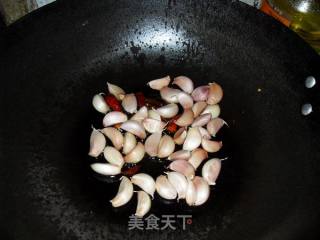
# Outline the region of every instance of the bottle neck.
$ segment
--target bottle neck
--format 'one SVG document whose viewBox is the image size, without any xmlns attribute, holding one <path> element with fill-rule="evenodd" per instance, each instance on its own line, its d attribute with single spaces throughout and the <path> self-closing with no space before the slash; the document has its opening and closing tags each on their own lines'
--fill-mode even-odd
<svg viewBox="0 0 320 240">
<path fill-rule="evenodd" d="M 263 0 L 261 6 L 260 10 L 269 15 L 273 17 L 282 23 L 286 26 L 289 27 L 291 22 L 289 15 L 282 11 L 281 11 L 274 0 Z"/>
</svg>

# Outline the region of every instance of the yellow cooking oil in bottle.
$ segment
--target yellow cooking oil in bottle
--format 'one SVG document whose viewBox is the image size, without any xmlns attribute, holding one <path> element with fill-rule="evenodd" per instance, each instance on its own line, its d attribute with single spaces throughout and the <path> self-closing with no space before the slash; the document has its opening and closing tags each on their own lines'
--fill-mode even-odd
<svg viewBox="0 0 320 240">
<path fill-rule="evenodd" d="M 261 5 L 260 9 L 264 12 L 274 17 L 290 28 L 297 33 L 304 39 L 320 54 L 320 0 L 264 0 Z"/>
</svg>

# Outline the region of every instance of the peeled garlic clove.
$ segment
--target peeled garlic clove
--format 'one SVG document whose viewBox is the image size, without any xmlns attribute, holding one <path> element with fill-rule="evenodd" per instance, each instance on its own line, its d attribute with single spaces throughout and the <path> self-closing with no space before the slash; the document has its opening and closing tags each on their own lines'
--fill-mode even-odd
<svg viewBox="0 0 320 240">
<path fill-rule="evenodd" d="M 108 127 L 113 125 L 127 121 L 127 115 L 121 112 L 116 111 L 112 111 L 112 112 L 107 113 L 103 119 L 103 125 L 104 127 Z"/>
<path fill-rule="evenodd" d="M 162 175 L 161 175 L 157 177 L 156 182 L 156 188 L 157 192 L 162 198 L 170 200 L 178 198 L 177 197 L 177 192 L 173 185 L 169 182 L 166 176 Z"/>
<path fill-rule="evenodd" d="M 196 201 L 196 191 L 193 181 L 189 179 L 187 179 L 187 184 L 188 182 L 187 186 L 186 195 L 186 203 L 190 206 L 194 206 L 194 205 Z"/>
<path fill-rule="evenodd" d="M 199 130 L 198 127 L 192 127 L 188 130 L 186 138 L 183 144 L 183 150 L 186 150 L 191 151 L 195 149 L 200 146 L 201 142 L 201 135 Z"/>
<path fill-rule="evenodd" d="M 206 113 L 206 114 L 201 115 L 195 119 L 191 126 L 194 127 L 201 127 L 207 124 L 211 119 L 211 115 L 210 113 Z"/>
<path fill-rule="evenodd" d="M 202 138 L 209 139 L 211 138 L 211 136 L 209 132 L 207 131 L 208 130 L 202 127 L 199 127 L 199 130 Z"/>
<path fill-rule="evenodd" d="M 147 138 L 145 142 L 145 150 L 149 156 L 153 157 L 157 156 L 158 152 L 158 149 L 161 138 L 161 133 L 157 132 L 155 133 L 154 133 Z"/>
<path fill-rule="evenodd" d="M 214 141 L 207 139 L 203 138 L 201 144 L 202 148 L 206 151 L 211 153 L 218 152 L 222 147 L 222 142 L 220 141 Z"/>
<path fill-rule="evenodd" d="M 123 176 L 121 179 L 121 182 L 117 193 L 115 197 L 110 201 L 113 207 L 119 207 L 129 202 L 133 195 L 133 185 L 131 182 L 127 177 Z"/>
<path fill-rule="evenodd" d="M 220 111 L 220 107 L 217 103 L 216 105 L 207 105 L 207 106 L 201 114 L 211 113 L 209 114 L 211 114 L 211 118 L 213 119 L 218 117 L 220 115 L 221 109 Z"/>
<path fill-rule="evenodd" d="M 151 207 L 151 199 L 149 195 L 143 191 L 138 191 L 137 196 L 137 206 L 135 215 L 140 218 L 141 218 L 146 214 L 148 213 Z"/>
<path fill-rule="evenodd" d="M 106 144 L 106 140 L 102 133 L 99 131 L 95 129 L 93 129 L 90 138 L 90 147 L 88 155 L 93 157 L 97 157 L 102 153 L 104 149 Z"/>
<path fill-rule="evenodd" d="M 142 139 L 146 138 L 146 133 L 144 128 L 142 124 L 137 121 L 133 120 L 129 120 L 121 124 L 120 128 L 135 135 L 136 136 Z"/>
<path fill-rule="evenodd" d="M 169 135 L 164 135 L 161 139 L 159 144 L 158 151 L 158 155 L 156 155 L 160 158 L 164 158 L 167 157 L 174 152 L 175 146 L 175 144 L 172 138 L 173 137 L 167 136 Z"/>
<path fill-rule="evenodd" d="M 177 114 L 179 110 L 178 105 L 174 103 L 171 103 L 167 105 L 161 107 L 156 110 L 163 118 L 171 118 L 177 115 Z"/>
<path fill-rule="evenodd" d="M 192 96 L 194 101 L 206 101 L 208 96 L 209 90 L 209 86 L 205 85 L 207 86 L 200 86 L 193 90 L 192 94 L 190 95 Z"/>
<path fill-rule="evenodd" d="M 123 89 L 116 85 L 109 83 L 107 83 L 109 93 L 115 96 L 118 100 L 122 100 L 123 96 L 125 95 L 125 91 Z"/>
<path fill-rule="evenodd" d="M 140 162 L 143 158 L 145 154 L 145 152 L 144 145 L 142 143 L 138 142 L 134 149 L 130 152 L 124 157 L 125 162 L 130 163 L 136 163 Z"/>
<path fill-rule="evenodd" d="M 178 200 L 180 199 L 184 199 L 186 196 L 187 187 L 188 183 L 186 177 L 182 174 L 178 172 L 168 172 L 167 174 L 168 180 L 174 187 L 178 195 Z"/>
<path fill-rule="evenodd" d="M 178 97 L 181 92 L 180 90 L 167 87 L 165 87 L 160 90 L 160 94 L 162 99 L 169 103 L 177 103 L 179 102 Z"/>
<path fill-rule="evenodd" d="M 139 187 L 144 191 L 152 196 L 152 198 L 154 197 L 155 187 L 155 182 L 153 178 L 149 175 L 144 173 L 140 173 L 133 175 L 131 178 L 131 182 Z"/>
<path fill-rule="evenodd" d="M 180 92 L 182 93 L 179 93 L 178 97 L 178 101 L 181 106 L 185 109 L 188 108 L 192 108 L 193 104 L 193 98 L 188 94 L 184 92 Z"/>
<path fill-rule="evenodd" d="M 120 150 L 122 148 L 124 140 L 122 135 L 120 131 L 115 128 L 111 127 L 109 127 L 101 130 L 101 131 L 112 143 L 114 147 L 118 150 Z"/>
<path fill-rule="evenodd" d="M 194 119 L 193 111 L 190 109 L 184 109 L 184 111 L 182 115 L 175 121 L 175 124 L 181 127 L 185 127 L 191 125 Z"/>
<path fill-rule="evenodd" d="M 190 163 L 196 170 L 202 162 L 204 160 L 208 158 L 208 153 L 204 150 L 200 148 L 198 148 L 196 149 L 191 152 L 191 156 L 188 160 L 189 164 Z"/>
<path fill-rule="evenodd" d="M 187 177 L 187 178 L 192 179 L 195 175 L 195 170 L 194 168 L 188 161 L 184 160 L 174 160 L 176 161 L 172 161 L 169 165 L 169 169 L 172 169 L 170 170 L 178 172 L 180 173 Z"/>
<path fill-rule="evenodd" d="M 208 200 L 210 193 L 210 189 L 208 183 L 201 177 L 197 176 L 193 179 L 193 183 L 195 188 L 196 195 L 196 199 L 194 203 L 195 206 L 198 206 L 203 204 Z"/>
<path fill-rule="evenodd" d="M 148 111 L 148 118 L 150 118 L 156 120 L 161 121 L 161 117 L 160 115 L 156 110 L 152 109 Z"/>
<path fill-rule="evenodd" d="M 192 107 L 192 110 L 194 114 L 194 116 L 195 118 L 199 116 L 203 111 L 206 108 L 207 104 L 207 103 L 203 101 L 198 101 L 200 102 L 196 102 Z"/>
<path fill-rule="evenodd" d="M 164 128 L 166 125 L 167 124 L 161 121 L 150 118 L 145 118 L 147 119 L 144 119 L 142 123 L 144 127 L 149 133 L 162 132 Z"/>
<path fill-rule="evenodd" d="M 158 79 L 153 80 L 147 83 L 149 86 L 151 88 L 155 90 L 160 90 L 165 87 L 169 85 L 171 78 L 170 80 L 170 76 L 166 76 L 166 77 Z"/>
<path fill-rule="evenodd" d="M 148 110 L 146 106 L 141 107 L 133 116 L 132 116 L 130 120 L 134 120 L 140 122 L 142 122 L 147 116 L 148 118 Z"/>
<path fill-rule="evenodd" d="M 135 94 L 131 94 L 133 93 L 129 94 L 126 94 L 123 99 L 122 101 L 122 105 L 125 111 L 131 114 L 136 112 L 137 110 L 137 100 Z"/>
<path fill-rule="evenodd" d="M 170 155 L 168 158 L 168 160 L 185 159 L 186 160 L 190 158 L 191 154 L 190 151 L 184 150 L 181 150 L 177 151 L 171 154 Z"/>
<path fill-rule="evenodd" d="M 131 133 L 130 132 L 126 132 L 125 134 L 123 146 L 123 153 L 126 154 L 127 154 L 133 150 L 137 143 L 135 136 Z"/>
<path fill-rule="evenodd" d="M 180 88 L 185 92 L 189 94 L 191 94 L 194 88 L 194 86 L 193 81 L 189 78 L 185 76 L 179 76 L 173 79 L 175 80 L 171 83 L 174 85 L 176 85 Z"/>
<path fill-rule="evenodd" d="M 101 94 L 98 94 L 94 95 L 94 96 L 92 100 L 92 104 L 93 106 L 98 112 L 106 114 L 106 113 L 111 110 L 110 109 L 106 102 L 105 102 L 104 98 Z"/>
<path fill-rule="evenodd" d="M 221 160 L 217 158 L 214 158 L 207 161 L 202 168 L 202 177 L 206 180 L 209 185 L 215 185 L 221 169 Z"/>
<path fill-rule="evenodd" d="M 109 176 L 113 175 L 117 175 L 120 174 L 121 170 L 121 167 L 107 163 L 94 163 L 89 166 L 93 169 L 92 170 L 99 174 Z"/>
<path fill-rule="evenodd" d="M 207 99 L 207 103 L 211 105 L 216 104 L 220 102 L 223 96 L 223 91 L 220 85 L 216 83 L 210 83 L 209 86 L 209 91 Z"/>
<path fill-rule="evenodd" d="M 207 125 L 207 129 L 210 134 L 215 137 L 217 133 L 226 123 L 223 119 L 219 118 L 215 118 L 210 121 L 209 121 Z"/>
<path fill-rule="evenodd" d="M 183 127 L 184 128 L 180 128 L 174 135 L 174 142 L 179 145 L 182 145 L 184 142 L 187 135 L 187 132 L 185 128 Z"/>
<path fill-rule="evenodd" d="M 116 149 L 113 147 L 107 146 L 104 150 L 103 155 L 104 153 L 104 158 L 110 163 L 117 166 L 122 167 L 124 163 L 124 160 L 121 153 Z"/>
</svg>

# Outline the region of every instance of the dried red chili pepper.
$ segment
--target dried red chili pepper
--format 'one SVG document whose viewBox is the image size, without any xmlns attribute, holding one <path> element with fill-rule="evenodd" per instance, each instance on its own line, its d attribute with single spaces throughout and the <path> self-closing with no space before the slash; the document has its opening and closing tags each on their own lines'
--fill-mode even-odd
<svg viewBox="0 0 320 240">
<path fill-rule="evenodd" d="M 122 109 L 120 102 L 114 97 L 116 96 L 111 95 L 107 95 L 106 97 L 105 95 L 105 100 L 109 107 L 114 111 L 120 111 L 121 113 Z"/>
<path fill-rule="evenodd" d="M 167 125 L 166 130 L 171 133 L 175 133 L 176 132 L 178 127 L 177 126 L 174 122 L 171 122 Z"/>
<path fill-rule="evenodd" d="M 168 124 L 166 128 L 168 132 L 173 133 L 175 133 L 178 129 L 178 127 L 175 123 L 175 122 L 180 116 L 181 115 L 177 115 L 171 119 Z"/>
<path fill-rule="evenodd" d="M 139 92 L 135 93 L 135 95 L 137 99 L 137 104 L 140 109 L 142 107 L 145 106 L 145 97 L 143 93 L 142 92 Z"/>
<path fill-rule="evenodd" d="M 142 165 L 135 165 L 126 169 L 122 170 L 122 174 L 127 176 L 131 176 L 135 174 L 140 170 L 141 166 Z"/>
</svg>

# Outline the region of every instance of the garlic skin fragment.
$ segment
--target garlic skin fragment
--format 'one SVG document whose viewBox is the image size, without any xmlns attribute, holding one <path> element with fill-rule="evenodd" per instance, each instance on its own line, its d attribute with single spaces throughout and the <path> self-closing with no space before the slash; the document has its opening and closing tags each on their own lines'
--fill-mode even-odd
<svg viewBox="0 0 320 240">
<path fill-rule="evenodd" d="M 180 92 L 182 93 L 179 93 L 178 97 L 178 101 L 181 106 L 185 109 L 190 108 L 192 108 L 193 104 L 193 98 L 188 94 L 184 92 Z"/>
<path fill-rule="evenodd" d="M 103 94 L 98 94 L 94 95 L 94 96 L 92 100 L 92 104 L 95 109 L 96 110 L 101 113 L 105 114 L 110 111 L 110 109 L 106 102 L 105 101 L 103 96 L 101 95 Z"/>
<path fill-rule="evenodd" d="M 220 85 L 214 82 L 209 84 L 209 91 L 207 99 L 207 103 L 211 105 L 219 103 L 222 100 L 223 96 L 223 91 Z"/>
<path fill-rule="evenodd" d="M 124 137 L 123 148 L 123 152 L 124 154 L 128 154 L 129 152 L 133 150 L 137 143 L 135 136 L 131 133 L 130 132 L 126 132 Z"/>
<path fill-rule="evenodd" d="M 171 83 L 174 85 L 176 85 L 185 92 L 189 94 L 191 94 L 194 88 L 194 86 L 193 81 L 189 78 L 185 76 L 179 76 L 173 79 L 175 80 Z"/>
<path fill-rule="evenodd" d="M 117 129 L 113 127 L 109 127 L 101 130 L 101 131 L 112 143 L 114 147 L 118 150 L 120 150 L 121 149 L 123 145 L 124 139 L 120 131 Z"/>
<path fill-rule="evenodd" d="M 156 190 L 157 192 L 162 198 L 170 200 L 178 198 L 177 197 L 177 192 L 174 187 L 168 180 L 166 176 L 162 175 L 161 175 L 157 177 L 156 182 Z"/>
<path fill-rule="evenodd" d="M 208 132 L 214 137 L 216 136 L 216 135 L 219 131 L 224 125 L 228 125 L 227 124 L 223 119 L 219 118 L 216 118 L 212 119 L 212 120 L 208 122 L 207 127 Z"/>
<path fill-rule="evenodd" d="M 208 199 L 210 195 L 210 188 L 208 184 L 202 177 L 197 176 L 193 179 L 193 183 L 195 188 L 196 195 L 196 199 L 194 203 L 194 206 L 198 206 L 204 204 Z"/>
<path fill-rule="evenodd" d="M 186 177 L 182 174 L 178 172 L 169 172 L 165 174 L 167 174 L 168 180 L 174 187 L 178 195 L 178 200 L 186 198 L 186 194 L 188 183 Z"/>
<path fill-rule="evenodd" d="M 208 97 L 209 91 L 209 86 L 207 85 L 203 86 L 200 86 L 193 90 L 192 94 L 190 95 L 192 96 L 194 101 L 198 102 L 199 101 L 206 101 Z"/>
<path fill-rule="evenodd" d="M 213 105 L 207 105 L 207 106 L 201 114 L 202 116 L 202 114 L 211 113 L 211 117 L 212 119 L 217 118 L 220 114 L 221 110 L 219 105 L 217 104 Z"/>
<path fill-rule="evenodd" d="M 124 161 L 127 163 L 137 163 L 141 161 L 144 157 L 145 153 L 144 145 L 140 142 L 138 142 L 134 149 L 129 152 L 124 158 Z"/>
<path fill-rule="evenodd" d="M 104 127 L 108 127 L 119 123 L 122 123 L 128 120 L 127 115 L 121 112 L 116 111 L 112 111 L 112 112 L 107 113 L 103 119 L 103 125 Z"/>
<path fill-rule="evenodd" d="M 195 175 L 195 170 L 194 168 L 188 161 L 184 160 L 174 160 L 176 161 L 172 161 L 169 165 L 169 170 L 170 168 L 173 172 L 174 171 L 178 172 L 182 174 L 186 177 L 192 180 Z"/>
<path fill-rule="evenodd" d="M 188 160 L 188 161 L 196 170 L 199 166 L 203 161 L 204 160 L 208 158 L 208 153 L 204 150 L 200 148 L 198 148 L 196 149 L 191 152 L 191 156 Z"/>
<path fill-rule="evenodd" d="M 216 181 L 219 175 L 221 168 L 221 159 L 215 158 L 214 158 L 207 161 L 202 168 L 202 177 L 206 180 L 209 185 L 216 185 Z"/>
<path fill-rule="evenodd" d="M 179 129 L 174 135 L 174 142 L 178 145 L 182 145 L 184 142 L 187 135 L 187 130 L 183 127 Z"/>
<path fill-rule="evenodd" d="M 106 140 L 104 136 L 100 131 L 93 128 L 90 138 L 90 147 L 88 155 L 94 157 L 98 157 L 103 151 L 106 145 Z"/>
<path fill-rule="evenodd" d="M 208 130 L 202 127 L 198 127 L 200 133 L 202 138 L 209 139 L 211 138 L 211 136 L 209 132 L 207 131 Z"/>
<path fill-rule="evenodd" d="M 207 124 L 211 119 L 211 114 L 209 113 L 205 113 L 207 114 L 203 114 L 196 118 L 192 124 L 191 126 L 194 127 L 201 127 Z"/>
<path fill-rule="evenodd" d="M 222 141 L 214 141 L 207 139 L 203 138 L 201 144 L 202 148 L 206 151 L 211 153 L 218 152 L 222 147 Z"/>
<path fill-rule="evenodd" d="M 158 79 L 153 80 L 148 82 L 147 85 L 151 88 L 155 90 L 160 90 L 165 87 L 169 85 L 170 81 L 171 81 L 170 76 L 168 76 Z"/>
<path fill-rule="evenodd" d="M 131 94 L 133 93 L 130 94 L 126 94 L 123 99 L 122 102 L 122 106 L 126 112 L 130 113 L 131 114 L 135 113 L 136 111 L 137 113 L 137 100 L 135 94 Z"/>
<path fill-rule="evenodd" d="M 168 160 L 172 160 L 181 159 L 187 160 L 189 159 L 191 155 L 190 151 L 184 150 L 180 150 L 178 151 L 177 151 L 171 154 L 170 155 L 168 158 Z"/>
<path fill-rule="evenodd" d="M 149 133 L 162 132 L 164 128 L 166 125 L 167 124 L 161 121 L 150 118 L 145 118 L 142 123 L 144 127 Z"/>
<path fill-rule="evenodd" d="M 151 205 L 151 199 L 149 195 L 143 191 L 138 191 L 137 194 L 137 206 L 135 214 L 137 217 L 141 218 L 150 211 Z"/>
<path fill-rule="evenodd" d="M 115 197 L 110 201 L 113 207 L 119 207 L 124 205 L 130 201 L 133 195 L 133 185 L 131 182 L 127 177 L 123 176 L 121 179 L 120 185 L 117 193 Z"/>
<path fill-rule="evenodd" d="M 191 179 L 187 179 L 187 184 L 188 182 L 187 186 L 186 195 L 186 203 L 190 206 L 194 206 L 195 203 L 197 199 L 195 198 L 197 197 L 196 194 L 196 189 L 192 180 Z"/>
<path fill-rule="evenodd" d="M 124 95 L 125 95 L 125 91 L 121 88 L 118 86 L 107 82 L 107 85 L 109 93 L 113 95 L 118 99 L 116 100 L 122 100 Z"/>
<path fill-rule="evenodd" d="M 144 191 L 149 194 L 152 198 L 154 198 L 155 186 L 155 182 L 153 178 L 148 174 L 144 173 L 140 173 L 133 175 L 131 178 L 131 182 L 139 187 Z"/>
<path fill-rule="evenodd" d="M 104 150 L 104 158 L 110 163 L 117 166 L 122 167 L 124 163 L 124 160 L 122 155 L 117 149 L 113 147 L 107 146 Z"/>
<path fill-rule="evenodd" d="M 160 94 L 162 99 L 169 103 L 177 103 L 179 102 L 178 97 L 181 92 L 180 90 L 172 88 L 166 87 L 165 87 L 160 90 Z"/>
<path fill-rule="evenodd" d="M 192 107 L 192 110 L 194 114 L 194 116 L 195 118 L 199 116 L 203 111 L 206 108 L 207 104 L 207 103 L 203 101 L 198 101 L 200 102 L 196 102 Z"/>
<path fill-rule="evenodd" d="M 199 147 L 201 143 L 201 135 L 199 130 L 198 127 L 192 127 L 188 130 L 186 138 L 183 144 L 183 150 L 186 150 L 191 151 Z"/>
<path fill-rule="evenodd" d="M 157 156 L 158 152 L 158 150 L 161 138 L 161 133 L 157 132 L 155 133 L 154 133 L 147 138 L 145 142 L 145 150 L 149 156 L 153 157 Z"/>
<path fill-rule="evenodd" d="M 130 119 L 130 120 L 134 120 L 140 122 L 141 122 L 146 118 L 148 117 L 148 110 L 146 106 L 144 106 L 140 108 Z"/>
<path fill-rule="evenodd" d="M 138 137 L 142 139 L 146 138 L 146 134 L 145 130 L 143 126 L 140 122 L 133 120 L 129 120 L 127 121 L 122 123 L 120 127 L 122 129 L 133 134 Z"/>
<path fill-rule="evenodd" d="M 181 127 L 186 127 L 192 124 L 192 123 L 194 119 L 193 111 L 190 109 L 184 109 L 184 111 L 182 115 L 175 121 L 175 124 Z"/>
<path fill-rule="evenodd" d="M 179 110 L 178 105 L 174 103 L 171 103 L 166 105 L 156 109 L 156 110 L 160 115 L 161 117 L 166 118 L 171 118 L 175 116 L 176 116 Z"/>
<path fill-rule="evenodd" d="M 90 165 L 91 169 L 95 172 L 99 174 L 108 176 L 117 175 L 121 173 L 121 167 L 112 164 L 106 163 L 94 163 Z"/>
<path fill-rule="evenodd" d="M 158 155 L 156 155 L 160 158 L 164 158 L 167 157 L 174 152 L 175 146 L 175 144 L 172 138 L 173 137 L 167 136 L 169 135 L 164 135 L 161 139 L 159 144 L 158 151 Z"/>
</svg>

